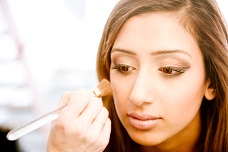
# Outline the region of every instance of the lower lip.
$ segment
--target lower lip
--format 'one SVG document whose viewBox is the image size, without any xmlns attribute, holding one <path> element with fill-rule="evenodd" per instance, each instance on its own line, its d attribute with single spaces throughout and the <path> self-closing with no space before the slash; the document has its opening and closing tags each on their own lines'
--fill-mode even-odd
<svg viewBox="0 0 228 152">
<path fill-rule="evenodd" d="M 151 129 L 156 126 L 156 125 L 159 121 L 159 119 L 149 120 L 142 120 L 136 119 L 132 117 L 129 117 L 129 121 L 131 125 L 140 130 L 147 130 Z"/>
</svg>

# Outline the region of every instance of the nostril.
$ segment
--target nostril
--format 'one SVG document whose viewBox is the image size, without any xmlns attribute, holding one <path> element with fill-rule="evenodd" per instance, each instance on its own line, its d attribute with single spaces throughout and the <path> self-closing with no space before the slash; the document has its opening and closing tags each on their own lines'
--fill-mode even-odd
<svg viewBox="0 0 228 152">
<path fill-rule="evenodd" d="M 133 96 L 129 97 L 130 102 L 131 102 L 136 106 L 141 106 L 146 104 L 150 104 L 154 102 L 154 97 L 150 96 L 151 97 L 148 97 L 144 95 L 145 96 L 139 96 L 135 97 L 137 96 L 131 97 Z"/>
</svg>

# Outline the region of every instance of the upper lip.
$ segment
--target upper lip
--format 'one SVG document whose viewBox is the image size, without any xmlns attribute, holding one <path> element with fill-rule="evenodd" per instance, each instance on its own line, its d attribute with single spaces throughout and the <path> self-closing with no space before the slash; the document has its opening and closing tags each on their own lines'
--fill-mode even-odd
<svg viewBox="0 0 228 152">
<path fill-rule="evenodd" d="M 160 119 L 158 118 L 160 117 L 153 116 L 148 114 L 144 114 L 135 112 L 132 112 L 127 114 L 128 116 L 133 118 L 136 119 L 143 121 L 150 120 Z"/>
</svg>

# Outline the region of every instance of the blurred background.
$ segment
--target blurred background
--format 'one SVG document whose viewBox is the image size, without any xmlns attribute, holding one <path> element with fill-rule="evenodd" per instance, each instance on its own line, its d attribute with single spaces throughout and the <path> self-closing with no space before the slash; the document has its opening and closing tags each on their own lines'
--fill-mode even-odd
<svg viewBox="0 0 228 152">
<path fill-rule="evenodd" d="M 50 128 L 49 124 L 22 137 L 15 141 L 7 141 L 5 137 L 8 131 L 40 116 L 56 108 L 59 100 L 63 92 L 82 88 L 91 89 L 97 84 L 97 80 L 95 68 L 97 50 L 105 22 L 111 10 L 118 0 L 0 0 L 0 143 L 1 147 L 10 147 L 4 151 L 12 152 L 16 151 L 29 152 L 43 152 L 45 151 L 48 134 Z M 217 0 L 225 17 L 228 21 L 228 12 L 226 8 L 228 3 L 224 0 Z"/>
</svg>

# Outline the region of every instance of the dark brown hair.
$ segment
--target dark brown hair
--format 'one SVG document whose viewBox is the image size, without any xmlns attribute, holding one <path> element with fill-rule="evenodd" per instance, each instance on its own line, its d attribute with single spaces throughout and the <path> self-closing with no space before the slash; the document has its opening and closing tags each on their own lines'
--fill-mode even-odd
<svg viewBox="0 0 228 152">
<path fill-rule="evenodd" d="M 223 152 L 228 151 L 228 97 L 228 37 L 226 24 L 216 2 L 213 0 L 120 0 L 114 8 L 109 17 L 105 26 L 101 40 L 97 56 L 97 69 L 98 79 L 100 80 L 104 78 L 109 79 L 110 75 L 110 52 L 120 29 L 126 21 L 131 17 L 142 13 L 155 12 L 163 12 L 174 13 L 178 18 L 180 23 L 194 38 L 198 44 L 203 56 L 206 75 L 207 79 L 211 79 L 211 86 L 217 91 L 216 98 L 211 101 L 203 100 L 201 108 L 202 130 L 201 136 L 195 148 L 195 151 L 214 152 Z M 132 151 L 136 151 L 138 145 L 132 141 L 126 132 L 119 120 L 116 113 L 112 97 L 106 97 L 102 100 L 109 111 L 112 124 L 112 131 L 109 144 L 105 151 L 113 151 L 117 152 Z"/>
</svg>

